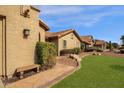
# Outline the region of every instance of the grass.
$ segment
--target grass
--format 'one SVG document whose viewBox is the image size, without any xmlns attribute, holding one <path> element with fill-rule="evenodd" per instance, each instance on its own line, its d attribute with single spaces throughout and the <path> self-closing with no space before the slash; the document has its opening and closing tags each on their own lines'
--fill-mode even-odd
<svg viewBox="0 0 124 93">
<path fill-rule="evenodd" d="M 88 56 L 84 58 L 83 58 L 81 62 L 81 66 L 82 66 L 80 70 L 77 71 L 68 77 L 61 81 L 57 84 L 52 87 L 55 88 L 124 88 L 124 58 L 118 58 L 106 56 Z"/>
</svg>

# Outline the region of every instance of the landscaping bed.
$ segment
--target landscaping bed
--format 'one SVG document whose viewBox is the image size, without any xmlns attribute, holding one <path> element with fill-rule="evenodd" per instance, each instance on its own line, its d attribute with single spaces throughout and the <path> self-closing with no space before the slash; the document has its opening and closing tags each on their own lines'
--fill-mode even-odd
<svg viewBox="0 0 124 93">
<path fill-rule="evenodd" d="M 77 62 L 73 59 L 68 57 L 69 56 L 58 56 L 57 59 L 57 63 L 63 64 L 66 65 L 72 66 L 76 67 L 77 66 Z"/>
<path fill-rule="evenodd" d="M 105 55 L 115 57 L 123 57 L 124 59 L 124 54 L 111 52 L 102 52 L 102 55 Z"/>
</svg>

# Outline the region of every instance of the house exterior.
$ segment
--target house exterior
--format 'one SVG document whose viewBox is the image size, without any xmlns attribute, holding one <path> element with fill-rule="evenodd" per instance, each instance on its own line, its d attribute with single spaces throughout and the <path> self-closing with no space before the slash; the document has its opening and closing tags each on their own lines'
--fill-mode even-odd
<svg viewBox="0 0 124 93">
<path fill-rule="evenodd" d="M 58 53 L 58 55 L 60 55 L 60 51 L 65 49 L 80 48 L 81 46 L 81 42 L 82 42 L 78 34 L 75 30 L 71 29 L 67 30 L 58 32 L 46 32 L 46 41 L 55 43 L 57 47 Z"/>
<path fill-rule="evenodd" d="M 103 50 L 107 49 L 106 48 L 107 43 L 103 40 L 95 40 L 95 42 L 94 46 Z"/>
<path fill-rule="evenodd" d="M 18 67 L 21 67 L 31 65 L 35 63 L 35 50 L 36 42 L 39 41 L 45 42 L 45 32 L 49 30 L 49 27 L 46 25 L 40 20 L 39 21 L 39 16 L 40 10 L 32 6 L 16 5 L 13 6 L 9 5 L 10 6 L 4 5 L 6 6 L 2 5 L 4 6 L 0 6 L 0 76 L 4 76 L 11 77 L 15 72 Z"/>
<path fill-rule="evenodd" d="M 89 35 L 87 36 L 80 36 L 81 39 L 83 43 L 81 44 L 86 47 L 84 48 L 86 49 L 90 47 L 93 47 L 94 45 L 94 40 L 93 36 Z"/>
</svg>

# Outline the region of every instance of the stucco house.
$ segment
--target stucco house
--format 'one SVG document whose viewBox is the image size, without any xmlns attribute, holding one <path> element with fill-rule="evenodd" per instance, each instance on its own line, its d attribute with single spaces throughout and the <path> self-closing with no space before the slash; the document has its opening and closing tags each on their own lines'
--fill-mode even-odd
<svg viewBox="0 0 124 93">
<path fill-rule="evenodd" d="M 45 42 L 45 32 L 49 30 L 49 27 L 39 19 L 39 16 L 40 10 L 32 6 L 21 5 L 17 5 L 11 6 L 12 5 L 6 6 L 8 5 L 2 5 L 4 6 L 0 6 L 0 76 L 5 76 L 10 77 L 14 74 L 15 70 L 19 67 L 27 66 L 35 63 L 35 50 L 36 42 L 39 41 Z"/>
<path fill-rule="evenodd" d="M 95 42 L 94 46 L 103 50 L 107 49 L 106 48 L 106 44 L 108 44 L 103 40 L 95 40 Z"/>
<path fill-rule="evenodd" d="M 85 48 L 86 49 L 90 47 L 93 47 L 94 45 L 94 39 L 92 35 L 87 35 L 89 36 L 80 36 L 81 39 L 83 43 L 82 44 Z"/>
<path fill-rule="evenodd" d="M 46 32 L 46 41 L 55 43 L 57 47 L 58 53 L 58 55 L 60 55 L 60 51 L 66 49 L 78 48 L 76 47 L 80 48 L 81 46 L 81 42 L 82 42 L 78 34 L 75 30 L 71 29 L 66 30 L 57 32 Z"/>
</svg>

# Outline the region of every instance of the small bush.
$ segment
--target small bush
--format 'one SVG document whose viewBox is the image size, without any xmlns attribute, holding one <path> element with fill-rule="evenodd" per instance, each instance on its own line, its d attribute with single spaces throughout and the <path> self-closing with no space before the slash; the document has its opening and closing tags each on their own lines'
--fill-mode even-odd
<svg viewBox="0 0 124 93">
<path fill-rule="evenodd" d="M 81 44 L 81 50 L 84 51 L 85 49 L 85 45 L 83 44 Z"/>
<path fill-rule="evenodd" d="M 87 52 L 93 52 L 94 51 L 99 52 L 103 52 L 103 49 L 95 47 L 89 47 L 91 48 L 87 48 L 86 51 Z"/>
<path fill-rule="evenodd" d="M 92 47 L 90 47 L 86 49 L 85 52 L 93 52 L 95 49 Z"/>
<path fill-rule="evenodd" d="M 82 51 L 81 50 L 80 48 L 75 48 L 71 49 L 65 49 L 60 51 L 61 56 L 62 55 L 69 54 L 78 54 Z"/>
<path fill-rule="evenodd" d="M 42 68 L 46 67 L 44 68 L 50 68 L 54 66 L 56 62 L 56 57 L 57 53 L 55 44 L 51 43 L 43 42 L 37 42 L 36 47 L 37 62 L 37 63 L 41 65 Z"/>
<path fill-rule="evenodd" d="M 120 46 L 122 47 L 119 47 L 119 49 L 124 49 L 124 46 Z"/>
<path fill-rule="evenodd" d="M 124 54 L 124 49 L 120 49 L 120 53 Z"/>
<path fill-rule="evenodd" d="M 73 49 L 73 54 L 78 54 L 82 51 L 81 50 L 80 48 L 73 48 L 72 51 Z"/>
<path fill-rule="evenodd" d="M 98 52 L 103 52 L 103 49 L 97 48 L 94 50 Z"/>
</svg>

